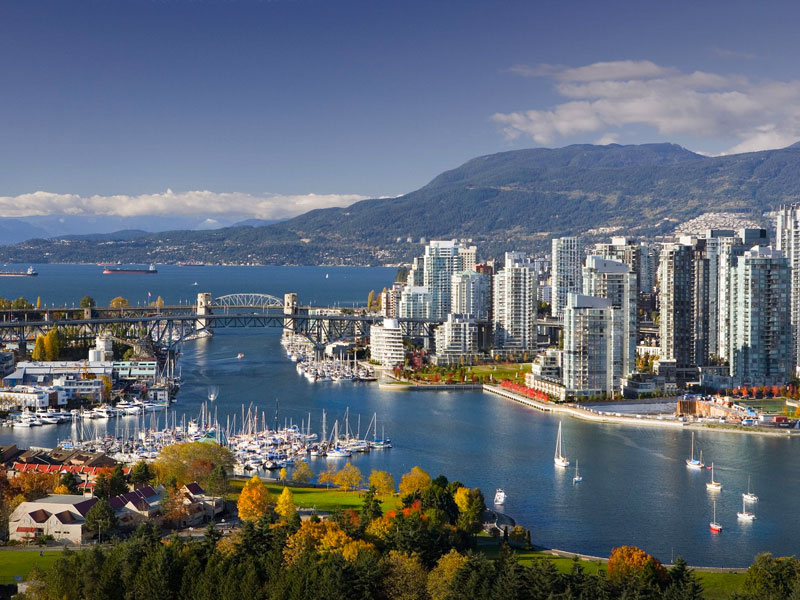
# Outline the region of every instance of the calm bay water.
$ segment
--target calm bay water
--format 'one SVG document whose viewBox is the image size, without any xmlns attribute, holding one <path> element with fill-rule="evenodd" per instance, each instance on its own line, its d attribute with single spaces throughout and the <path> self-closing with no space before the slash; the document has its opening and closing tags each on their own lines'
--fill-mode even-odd
<svg viewBox="0 0 800 600">
<path fill-rule="evenodd" d="M 689 455 L 690 431 L 592 424 L 570 419 L 563 420 L 566 455 L 579 460 L 584 482 L 572 485 L 573 470 L 556 470 L 552 461 L 558 419 L 489 394 L 477 392 L 402 392 L 382 390 L 372 384 L 311 383 L 298 375 L 280 347 L 278 329 L 219 330 L 213 338 L 185 344 L 181 363 L 184 383 L 175 408 L 178 415 L 196 416 L 211 384 L 221 387 L 215 406 L 221 422 L 253 403 L 271 420 L 278 399 L 281 418 L 299 422 L 311 413 L 312 429 L 319 432 L 322 410 L 327 410 L 329 429 L 349 406 L 353 429 L 360 414 L 362 431 L 375 412 L 395 446 L 391 450 L 355 456 L 352 460 L 366 475 L 373 467 L 391 471 L 397 479 L 414 465 L 482 489 L 490 503 L 496 487 L 503 487 L 509 495 L 504 510 L 532 531 L 534 543 L 606 557 L 615 545 L 636 544 L 666 561 L 681 553 L 692 565 L 747 566 L 758 551 L 782 555 L 799 553 L 800 523 L 795 517 L 800 495 L 800 440 L 698 431 L 696 441 L 707 463 L 714 461 L 716 479 L 724 484 L 717 496 L 717 518 L 725 528 L 719 536 L 709 533 L 713 496 L 704 488 L 710 473 L 689 471 L 683 461 Z M 350 305 L 364 302 L 369 291 L 390 285 L 395 269 L 371 268 L 205 267 L 199 268 L 159 267 L 159 275 L 101 276 L 99 267 L 79 265 L 40 265 L 38 278 L 0 279 L 0 297 L 41 296 L 44 303 L 71 304 L 89 293 L 101 304 L 120 294 L 135 304 L 160 295 L 169 303 L 191 300 L 199 290 L 218 295 L 236 292 L 264 292 L 281 297 L 286 292 L 299 292 L 301 303 Z M 69 437 L 69 426 L 52 426 L 23 431 L 0 428 L 0 443 L 52 446 L 58 437 Z M 760 500 L 754 509 L 759 518 L 753 523 L 736 522 L 749 473 Z M 326 459 L 309 459 L 313 470 L 325 469 Z"/>
</svg>

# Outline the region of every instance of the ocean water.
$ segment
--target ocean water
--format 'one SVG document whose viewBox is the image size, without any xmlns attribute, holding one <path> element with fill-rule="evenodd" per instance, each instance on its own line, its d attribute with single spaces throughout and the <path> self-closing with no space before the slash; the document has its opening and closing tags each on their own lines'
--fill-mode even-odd
<svg viewBox="0 0 800 600">
<path fill-rule="evenodd" d="M 552 462 L 558 418 L 482 392 L 426 392 L 381 390 L 374 383 L 311 383 L 299 376 L 280 345 L 278 329 L 218 330 L 213 338 L 184 344 L 181 362 L 184 384 L 174 407 L 178 418 L 197 416 L 211 385 L 219 386 L 219 396 L 214 405 L 221 423 L 252 404 L 272 422 L 277 402 L 280 422 L 301 422 L 311 416 L 312 430 L 320 432 L 322 410 L 326 410 L 328 430 L 349 411 L 351 428 L 358 429 L 359 414 L 362 434 L 373 415 L 377 414 L 379 438 L 383 429 L 395 447 L 351 458 L 366 476 L 373 467 L 392 472 L 397 480 L 414 465 L 482 489 L 489 504 L 499 486 L 509 495 L 503 510 L 532 531 L 533 543 L 581 553 L 607 556 L 613 547 L 625 544 L 638 545 L 666 562 L 680 554 L 694 565 L 746 566 L 759 551 L 783 555 L 797 554 L 800 524 L 794 517 L 800 492 L 800 440 L 707 431 L 696 432 L 696 447 L 703 450 L 705 463 L 715 462 L 715 478 L 723 483 L 723 490 L 714 496 L 705 489 L 711 473 L 687 470 L 684 461 L 690 450 L 690 431 L 563 420 L 564 452 L 574 463 L 578 458 L 584 482 L 572 484 L 573 469 L 557 469 Z M 41 296 L 43 302 L 76 303 L 87 293 L 103 304 L 120 294 L 134 302 L 161 295 L 168 304 L 191 300 L 199 290 L 218 295 L 236 292 L 262 292 L 281 297 L 286 292 L 299 292 L 301 304 L 364 304 L 369 291 L 391 285 L 395 270 L 380 268 L 242 267 L 159 267 L 158 275 L 102 276 L 98 267 L 81 265 L 40 265 L 38 278 L 0 279 L 0 297 Z M 25 430 L 0 429 L 0 443 L 49 446 L 71 434 L 67 425 Z M 752 510 L 759 516 L 753 523 L 736 522 L 749 475 L 760 500 Z M 725 528 L 719 535 L 709 533 L 713 499 L 717 499 L 717 519 Z M 313 470 L 325 469 L 328 459 L 308 459 Z"/>
</svg>

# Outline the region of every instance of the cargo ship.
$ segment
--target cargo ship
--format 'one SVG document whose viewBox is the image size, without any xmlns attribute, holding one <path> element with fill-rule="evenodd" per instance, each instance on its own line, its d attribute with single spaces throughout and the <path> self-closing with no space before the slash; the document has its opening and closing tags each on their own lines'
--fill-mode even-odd
<svg viewBox="0 0 800 600">
<path fill-rule="evenodd" d="M 31 277 L 38 276 L 38 272 L 31 266 L 25 271 L 0 271 L 0 277 Z"/>
<path fill-rule="evenodd" d="M 158 271 L 152 263 L 147 269 L 125 268 L 122 267 L 104 268 L 102 273 L 105 274 L 156 274 Z"/>
</svg>

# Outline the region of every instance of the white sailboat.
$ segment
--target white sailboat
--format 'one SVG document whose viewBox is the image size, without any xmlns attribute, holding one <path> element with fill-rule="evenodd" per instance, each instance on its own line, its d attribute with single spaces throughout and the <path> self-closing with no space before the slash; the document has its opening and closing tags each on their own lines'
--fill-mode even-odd
<svg viewBox="0 0 800 600">
<path fill-rule="evenodd" d="M 706 484 L 708 490 L 713 492 L 717 492 L 721 490 L 722 486 L 720 482 L 714 480 L 714 464 L 712 461 L 711 470 L 711 481 Z"/>
<path fill-rule="evenodd" d="M 556 445 L 554 457 L 554 462 L 555 466 L 566 468 L 570 465 L 569 460 L 563 455 L 562 440 L 562 424 L 563 423 L 559 422 L 558 432 Z"/>
<path fill-rule="evenodd" d="M 578 464 L 578 459 L 576 459 L 576 462 L 575 475 L 573 478 L 573 483 L 577 483 L 582 482 L 583 478 L 579 473 Z"/>
<path fill-rule="evenodd" d="M 737 517 L 742 520 L 752 521 L 756 518 L 755 514 L 746 510 L 744 494 L 743 493 L 742 506 L 742 511 L 737 513 Z"/>
<path fill-rule="evenodd" d="M 750 482 L 750 475 L 748 475 L 748 488 L 747 492 L 742 494 L 744 500 L 750 502 L 758 502 L 758 496 L 751 492 Z"/>
<path fill-rule="evenodd" d="M 686 463 L 687 467 L 695 469 L 701 469 L 704 467 L 704 463 L 702 461 L 702 451 L 699 460 L 694 458 L 694 431 L 691 434 L 691 458 L 686 459 Z"/>
</svg>

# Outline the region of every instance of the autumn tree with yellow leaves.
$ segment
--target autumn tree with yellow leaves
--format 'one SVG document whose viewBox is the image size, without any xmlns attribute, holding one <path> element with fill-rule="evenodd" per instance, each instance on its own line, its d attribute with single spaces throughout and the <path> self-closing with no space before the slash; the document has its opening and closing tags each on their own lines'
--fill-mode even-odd
<svg viewBox="0 0 800 600">
<path fill-rule="evenodd" d="M 288 487 L 285 486 L 276 504 L 275 512 L 282 516 L 284 518 L 288 520 L 297 512 L 297 510 L 293 500 L 293 494 Z"/>
<path fill-rule="evenodd" d="M 348 463 L 336 474 L 334 482 L 337 486 L 348 491 L 354 490 L 360 486 L 363 482 L 363 477 L 360 470 L 352 464 Z"/>
<path fill-rule="evenodd" d="M 423 492 L 430 486 L 432 481 L 430 475 L 418 466 L 414 466 L 410 472 L 405 474 L 401 477 L 401 481 L 399 485 L 399 489 L 401 496 Z"/>
<path fill-rule="evenodd" d="M 377 494 L 384 496 L 393 494 L 395 492 L 396 488 L 395 480 L 391 474 L 385 471 L 377 470 L 373 470 L 369 477 L 369 484 L 375 488 Z"/>
<path fill-rule="evenodd" d="M 269 491 L 264 483 L 258 476 L 254 475 L 250 480 L 246 482 L 238 499 L 237 505 L 239 517 L 244 521 L 255 521 L 262 517 L 273 502 Z"/>
</svg>

